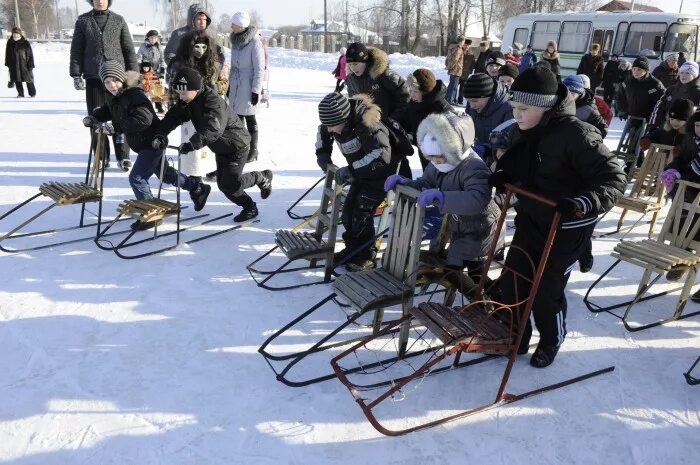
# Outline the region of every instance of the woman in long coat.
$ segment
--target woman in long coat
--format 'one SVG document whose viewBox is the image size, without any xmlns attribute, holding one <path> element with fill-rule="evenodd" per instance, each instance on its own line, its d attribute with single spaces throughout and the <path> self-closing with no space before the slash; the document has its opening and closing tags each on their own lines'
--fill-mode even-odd
<svg viewBox="0 0 700 465">
<path fill-rule="evenodd" d="M 265 64 L 265 59 L 263 45 L 255 26 L 250 25 L 250 16 L 244 12 L 237 12 L 232 16 L 231 52 L 230 74 L 229 81 L 229 99 L 232 112 L 244 120 L 251 137 L 248 163 L 257 160 L 258 152 L 258 130 L 255 111 L 263 85 L 263 80 Z"/>
<path fill-rule="evenodd" d="M 27 89 L 30 97 L 35 97 L 36 93 L 33 76 L 34 60 L 31 45 L 23 36 L 20 28 L 14 27 L 12 30 L 12 37 L 6 42 L 5 65 L 9 70 L 9 75 L 8 88 L 14 85 L 18 93 L 17 98 L 24 97 L 23 81 L 27 83 Z"/>
</svg>

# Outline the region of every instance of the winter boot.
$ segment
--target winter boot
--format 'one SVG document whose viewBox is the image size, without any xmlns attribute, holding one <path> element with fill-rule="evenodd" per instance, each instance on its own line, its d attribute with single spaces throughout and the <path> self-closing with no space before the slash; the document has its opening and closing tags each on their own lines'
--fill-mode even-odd
<svg viewBox="0 0 700 465">
<path fill-rule="evenodd" d="M 680 280 L 684 275 L 688 268 L 684 266 L 674 266 L 666 273 L 666 277 L 667 281 L 672 282 L 676 282 Z"/>
<path fill-rule="evenodd" d="M 237 215 L 233 218 L 234 222 L 244 222 L 252 219 L 258 216 L 259 213 L 256 205 L 253 201 L 249 206 L 244 207 L 242 211 Z"/>
<path fill-rule="evenodd" d="M 143 231 L 151 229 L 158 225 L 159 225 L 163 222 L 161 220 L 144 222 L 139 220 L 136 221 L 130 225 L 130 228 L 134 231 Z"/>
<path fill-rule="evenodd" d="M 263 179 L 257 184 L 260 190 L 261 198 L 266 199 L 270 196 L 272 189 L 272 184 L 273 174 L 271 170 L 265 170 L 261 172 L 261 174 Z"/>
<path fill-rule="evenodd" d="M 546 345 L 540 342 L 537 347 L 530 360 L 531 366 L 538 368 L 544 368 L 550 365 L 554 360 L 559 350 L 559 346 L 553 345 Z"/>
<path fill-rule="evenodd" d="M 258 152 L 257 148 L 258 142 L 258 133 L 258 131 L 250 132 L 251 139 L 249 153 L 248 151 L 247 163 L 255 162 L 258 158 Z"/>
<path fill-rule="evenodd" d="M 198 212 L 202 210 L 206 203 L 209 194 L 211 190 L 211 186 L 203 183 L 199 183 L 196 188 L 190 192 L 190 197 L 194 205 L 194 210 Z"/>
<path fill-rule="evenodd" d="M 217 174 L 216 171 L 212 171 L 214 172 L 207 173 L 205 176 L 205 180 L 208 182 L 216 182 L 217 178 Z"/>
<path fill-rule="evenodd" d="M 333 254 L 333 265 L 336 266 L 342 262 L 350 253 L 351 251 L 347 248 L 345 248 Z"/>
<path fill-rule="evenodd" d="M 132 165 L 132 163 L 130 159 L 123 159 L 118 161 L 118 165 L 121 170 L 125 172 L 129 171 Z"/>
<path fill-rule="evenodd" d="M 583 256 L 579 257 L 579 268 L 581 273 L 585 273 L 589 272 L 592 268 L 594 261 L 592 254 L 588 254 L 588 253 Z"/>
</svg>

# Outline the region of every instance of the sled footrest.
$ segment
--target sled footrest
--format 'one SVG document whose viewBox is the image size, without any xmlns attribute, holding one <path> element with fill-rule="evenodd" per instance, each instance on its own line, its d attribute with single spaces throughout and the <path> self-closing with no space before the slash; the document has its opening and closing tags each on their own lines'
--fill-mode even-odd
<svg viewBox="0 0 700 465">
<path fill-rule="evenodd" d="M 128 200 L 120 204 L 117 212 L 121 215 L 127 215 L 137 219 L 142 222 L 148 222 L 160 220 L 167 216 L 177 214 L 180 209 L 177 203 L 167 201 L 160 199 L 152 199 L 148 200 Z"/>
<path fill-rule="evenodd" d="M 78 203 L 86 203 L 100 200 L 102 196 L 100 191 L 84 183 L 64 183 L 50 181 L 52 182 L 43 183 L 38 190 L 44 195 L 52 199 L 58 205 L 68 205 Z"/>
</svg>

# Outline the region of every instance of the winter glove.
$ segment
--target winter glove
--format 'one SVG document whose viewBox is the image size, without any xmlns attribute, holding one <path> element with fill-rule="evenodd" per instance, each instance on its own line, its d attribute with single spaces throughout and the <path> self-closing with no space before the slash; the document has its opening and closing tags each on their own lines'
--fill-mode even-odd
<svg viewBox="0 0 700 465">
<path fill-rule="evenodd" d="M 420 207 L 425 208 L 431 205 L 435 205 L 440 209 L 444 206 L 445 197 L 444 193 L 437 189 L 428 189 L 421 192 L 418 197 L 417 203 Z"/>
<path fill-rule="evenodd" d="M 178 148 L 179 155 L 180 154 L 184 154 L 192 152 L 195 150 L 191 142 L 186 142 L 181 144 Z"/>
<path fill-rule="evenodd" d="M 512 177 L 503 170 L 499 170 L 489 175 L 489 186 L 494 187 L 498 189 L 502 189 L 506 183 L 512 183 Z"/>
<path fill-rule="evenodd" d="M 622 121 L 627 120 L 628 118 L 628 114 L 623 112 L 619 112 L 621 113 L 618 113 L 618 118 Z"/>
<path fill-rule="evenodd" d="M 351 179 L 352 175 L 349 166 L 338 168 L 335 174 L 335 182 L 340 185 L 347 183 Z"/>
<path fill-rule="evenodd" d="M 674 187 L 677 180 L 681 178 L 679 171 L 675 169 L 668 169 L 663 171 L 659 177 L 660 180 L 663 184 L 667 192 L 670 193 L 672 192 Z"/>
<path fill-rule="evenodd" d="M 85 85 L 84 80 L 80 77 L 74 77 L 73 79 L 73 83 L 75 90 L 82 91 L 80 90 L 85 90 Z"/>
<path fill-rule="evenodd" d="M 389 176 L 386 180 L 384 184 L 384 190 L 388 192 L 394 189 L 396 185 L 402 185 L 407 184 L 407 179 L 397 174 L 394 174 Z"/>
<path fill-rule="evenodd" d="M 254 107 L 255 106 L 258 104 L 259 99 L 259 95 L 256 93 L 251 93 L 251 103 Z"/>
<path fill-rule="evenodd" d="M 584 207 L 583 202 L 578 199 L 564 198 L 558 199 L 555 209 L 556 211 L 561 214 L 563 220 L 570 220 L 576 218 L 580 218 L 584 216 L 586 212 L 585 205 Z"/>
<path fill-rule="evenodd" d="M 166 148 L 168 143 L 168 140 L 166 136 L 160 135 L 156 135 L 151 143 L 152 147 L 157 150 L 162 150 Z"/>
<path fill-rule="evenodd" d="M 100 122 L 93 116 L 90 115 L 83 118 L 82 122 L 84 126 L 89 128 L 97 126 Z"/>
<path fill-rule="evenodd" d="M 645 151 L 649 149 L 651 144 L 651 140 L 648 138 L 642 138 L 639 143 L 639 146 L 641 150 Z"/>
</svg>

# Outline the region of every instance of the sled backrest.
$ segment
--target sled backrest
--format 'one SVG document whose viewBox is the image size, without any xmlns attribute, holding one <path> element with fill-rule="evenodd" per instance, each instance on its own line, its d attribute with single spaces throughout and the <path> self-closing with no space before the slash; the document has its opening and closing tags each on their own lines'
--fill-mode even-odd
<svg viewBox="0 0 700 465">
<path fill-rule="evenodd" d="M 104 164 L 108 155 L 107 151 L 108 147 L 107 137 L 111 134 L 110 127 L 105 124 L 100 124 L 94 131 L 94 142 L 92 145 L 92 151 L 89 159 L 85 182 L 89 186 L 101 192 L 103 183 L 104 171 Z"/>
<path fill-rule="evenodd" d="M 389 273 L 409 286 L 414 286 L 416 278 L 414 271 L 417 267 L 422 237 L 422 228 L 426 209 L 418 206 L 417 201 L 419 191 L 403 185 L 397 185 L 392 214 L 387 247 L 382 258 L 382 267 Z"/>
<path fill-rule="evenodd" d="M 697 252 L 700 251 L 700 242 L 698 239 L 700 228 L 700 184 L 684 181 L 680 181 L 672 204 L 661 231 L 658 240 L 683 249 L 691 249 Z"/>
<path fill-rule="evenodd" d="M 663 183 L 659 182 L 659 177 L 672 158 L 672 146 L 657 144 L 651 144 L 642 164 L 635 176 L 635 180 L 632 188 L 629 197 L 636 198 L 641 196 L 655 198 L 657 203 L 662 201 L 664 190 Z"/>
</svg>

